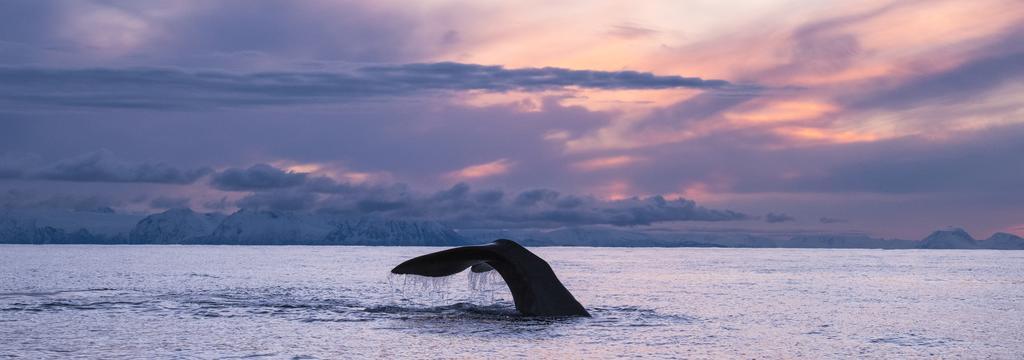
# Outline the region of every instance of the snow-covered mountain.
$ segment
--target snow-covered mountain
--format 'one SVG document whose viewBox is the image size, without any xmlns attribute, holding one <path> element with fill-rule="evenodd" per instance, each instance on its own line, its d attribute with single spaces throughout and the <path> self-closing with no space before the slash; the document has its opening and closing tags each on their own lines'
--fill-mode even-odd
<svg viewBox="0 0 1024 360">
<path fill-rule="evenodd" d="M 401 245 L 442 246 L 463 245 L 473 243 L 444 225 L 430 221 L 383 219 L 352 219 L 323 214 L 253 210 L 244 209 L 230 215 L 197 213 L 189 209 L 173 209 L 135 220 L 134 226 L 125 226 L 126 215 L 107 213 L 81 213 L 78 218 L 67 212 L 22 212 L 0 211 L 0 243 L 41 244 L 228 244 L 251 245 Z M 62 226 L 50 226 L 51 222 Z"/>
<path fill-rule="evenodd" d="M 979 241 L 978 244 L 983 248 L 988 249 L 1011 250 L 1024 250 L 1024 238 L 1011 234 L 999 232 L 994 234 L 986 240 Z"/>
<path fill-rule="evenodd" d="M 285 244 L 319 244 L 327 234 L 333 230 L 331 220 L 327 217 L 314 214 L 260 210 L 242 209 L 227 217 L 208 236 L 195 239 L 195 243 L 214 244 L 278 245 Z"/>
<path fill-rule="evenodd" d="M 514 239 L 527 246 L 587 246 L 610 247 L 775 247 L 775 242 L 769 239 L 746 234 L 660 231 L 647 232 L 601 227 L 575 227 L 553 230 L 519 229 L 487 230 L 459 230 L 460 234 L 470 238 L 478 243 L 487 242 L 500 238 Z"/>
<path fill-rule="evenodd" d="M 433 221 L 408 221 L 362 218 L 364 219 L 348 220 L 337 222 L 334 229 L 324 239 L 324 244 L 339 245 L 383 245 L 406 246 L 441 246 L 462 245 L 471 243 L 470 241 L 453 230 Z"/>
<path fill-rule="evenodd" d="M 785 241 L 780 241 L 779 247 L 796 248 L 853 248 L 876 249 L 910 249 L 918 246 L 917 242 L 904 240 L 896 240 L 873 238 L 866 235 L 804 235 L 802 236 L 797 236 Z"/>
<path fill-rule="evenodd" d="M 107 234 L 91 231 L 85 228 L 74 228 L 64 229 L 44 224 L 45 222 L 22 214 L 2 213 L 0 217 L 0 243 L 25 244 L 122 244 L 127 242 L 126 236 L 122 233 Z"/>
<path fill-rule="evenodd" d="M 536 245 L 586 246 L 631 246 L 641 243 L 655 244 L 659 240 L 650 235 L 638 232 L 604 228 L 567 228 L 537 234 L 527 242 Z"/>
<path fill-rule="evenodd" d="M 189 209 L 174 209 L 144 217 L 107 211 L 73 212 L 35 209 L 23 211 L 0 210 L 0 243 L 46 244 L 202 244 L 275 245 L 378 245 L 401 246 L 452 246 L 489 242 L 499 238 L 513 239 L 529 246 L 680 247 L 826 248 L 939 249 L 991 249 L 1024 250 L 1024 239 L 1013 234 L 997 233 L 985 240 L 976 240 L 964 230 L 954 228 L 937 231 L 920 241 L 885 239 L 853 234 L 824 234 L 791 236 L 769 236 L 739 232 L 713 232 L 661 230 L 632 230 L 608 227 L 576 227 L 551 230 L 537 229 L 461 229 L 457 231 L 433 221 L 405 219 L 361 218 L 348 218 L 330 214 L 304 213 L 242 209 L 230 215 L 196 213 Z"/>
<path fill-rule="evenodd" d="M 948 228 L 950 229 L 939 230 L 934 232 L 922 240 L 917 248 L 928 249 L 975 249 L 979 247 L 976 240 L 964 230 L 959 228 Z"/>
<path fill-rule="evenodd" d="M 8 216 L 0 217 L 0 238 L 5 240 L 9 243 L 38 243 L 38 233 L 39 229 L 36 225 L 34 221 L 21 219 L 16 217 Z"/>
<path fill-rule="evenodd" d="M 186 208 L 168 210 L 164 212 L 148 216 L 139 221 L 129 234 L 129 242 L 133 244 L 178 244 L 194 242 L 194 238 L 210 235 L 217 226 L 226 216 L 216 213 L 200 214 Z"/>
<path fill-rule="evenodd" d="M 464 245 L 470 242 L 451 229 L 436 222 L 428 221 L 363 218 L 352 219 L 335 217 L 330 215 L 303 213 L 247 210 L 243 209 L 225 218 L 208 236 L 195 238 L 194 243 L 267 245 L 274 244 L 343 245 L 443 246 Z"/>
<path fill-rule="evenodd" d="M 984 240 L 976 240 L 969 234 L 965 230 L 957 228 L 951 228 L 934 232 L 920 242 L 918 248 L 927 249 L 983 249 L 1006 250 L 1024 250 L 1024 238 L 1011 234 L 999 232 Z"/>
<path fill-rule="evenodd" d="M 861 234 L 822 234 L 800 235 L 789 237 L 771 237 L 735 232 L 688 232 L 658 231 L 651 232 L 633 231 L 605 228 L 567 228 L 556 230 L 537 230 L 523 229 L 501 230 L 460 230 L 460 233 L 478 242 L 485 242 L 500 238 L 516 239 L 526 245 L 541 246 L 675 247 L 729 247 L 752 248 L 852 248 L 875 249 L 1024 249 L 1024 239 L 1011 234 L 998 233 L 988 240 L 976 241 L 962 229 L 952 229 L 937 231 L 921 241 L 876 238 Z"/>
<path fill-rule="evenodd" d="M 131 214 L 119 214 L 108 208 L 100 208 L 88 210 L 72 210 L 32 208 L 28 209 L 16 209 L 0 210 L 0 218 L 9 219 L 16 219 L 23 223 L 31 223 L 38 227 L 51 227 L 57 229 L 62 229 L 69 233 L 84 229 L 93 234 L 110 237 L 116 236 L 127 237 L 127 235 L 143 216 Z"/>
<path fill-rule="evenodd" d="M 647 246 L 659 241 L 653 235 L 637 232 L 605 228 L 565 228 L 553 230 L 518 229 L 503 229 L 499 230 L 483 229 L 460 230 L 459 233 L 477 243 L 485 243 L 501 238 L 514 239 L 524 245 L 531 246 Z"/>
</svg>

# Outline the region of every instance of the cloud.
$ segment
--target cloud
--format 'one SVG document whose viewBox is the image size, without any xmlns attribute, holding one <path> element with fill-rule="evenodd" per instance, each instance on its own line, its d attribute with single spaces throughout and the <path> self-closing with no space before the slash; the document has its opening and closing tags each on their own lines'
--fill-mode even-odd
<svg viewBox="0 0 1024 360">
<path fill-rule="evenodd" d="M 299 2 L 275 0 L 252 3 L 247 1 L 229 0 L 213 3 L 201 1 L 158 1 L 147 4 L 123 0 L 104 0 L 83 2 L 37 1 L 20 4 L 0 2 L 0 30 L 6 40 L 30 44 L 23 54 L 0 53 L 0 61 L 7 57 L 35 62 L 106 62 L 132 62 L 141 58 L 163 64 L 221 64 L 240 66 L 260 62 L 310 61 L 393 62 L 432 57 L 442 50 L 423 39 L 440 37 L 444 30 L 461 25 L 450 7 L 439 9 L 428 7 L 414 9 L 375 2 L 355 1 L 307 1 Z M 430 15 L 443 12 L 445 17 L 436 20 Z M 461 13 L 469 6 L 460 6 Z"/>
<path fill-rule="evenodd" d="M 692 201 L 679 198 L 671 200 L 658 196 L 641 198 L 637 197 L 620 200 L 604 200 L 589 196 L 563 195 L 550 189 L 533 189 L 512 196 L 510 201 L 494 201 L 482 203 L 467 190 L 467 196 L 459 198 L 433 202 L 421 209 L 411 208 L 412 212 L 424 215 L 441 214 L 439 219 L 454 226 L 466 228 L 541 227 L 555 227 L 589 225 L 639 226 L 664 222 L 687 221 L 728 221 L 745 220 L 749 217 L 741 213 L 725 210 L 715 210 L 702 207 Z"/>
<path fill-rule="evenodd" d="M 237 202 L 236 206 L 296 211 L 317 211 L 352 216 L 378 216 L 438 220 L 460 228 L 521 227 L 555 227 L 579 225 L 596 225 L 635 226 L 674 221 L 732 221 L 749 219 L 747 215 L 733 211 L 708 209 L 697 205 L 692 201 L 679 198 L 671 200 L 658 196 L 617 200 L 603 200 L 590 196 L 564 195 L 551 189 L 531 189 L 507 196 L 504 191 L 494 189 L 474 190 L 466 183 L 459 183 L 447 189 L 430 194 L 413 192 L 401 184 L 385 185 L 337 183 L 328 178 L 315 178 L 303 185 L 288 189 L 255 192 Z"/>
<path fill-rule="evenodd" d="M 1013 52 L 991 55 L 973 59 L 948 70 L 916 76 L 890 87 L 875 90 L 854 98 L 848 99 L 849 106 L 858 109 L 903 109 L 930 103 L 944 103 L 968 101 L 986 94 L 1002 85 L 1024 79 L 1024 51 Z M 1018 34 L 1018 40 L 1024 36 Z"/>
<path fill-rule="evenodd" d="M 514 164 L 515 163 L 506 159 L 500 159 L 491 162 L 470 166 L 449 173 L 448 177 L 456 179 L 468 180 L 489 177 L 507 173 Z"/>
<path fill-rule="evenodd" d="M 237 201 L 236 206 L 240 208 L 281 210 L 286 211 L 295 211 L 308 210 L 314 205 L 317 200 L 317 196 L 313 193 L 290 190 L 275 190 L 277 191 L 259 192 L 251 194 Z"/>
<path fill-rule="evenodd" d="M 630 23 L 622 23 L 610 27 L 608 34 L 614 37 L 629 39 L 634 39 L 651 37 L 657 35 L 659 31 L 639 25 Z"/>
<path fill-rule="evenodd" d="M 205 201 L 201 204 L 204 208 L 217 211 L 226 209 L 231 205 L 226 196 L 218 199 Z"/>
<path fill-rule="evenodd" d="M 150 183 L 175 184 L 189 184 L 212 171 L 208 168 L 182 169 L 163 163 L 138 163 L 121 160 L 108 150 L 99 150 L 64 159 L 51 164 L 37 165 L 39 159 L 35 157 L 12 159 L 0 158 L 0 178 L 16 178 L 80 182 Z"/>
<path fill-rule="evenodd" d="M 758 77 L 767 78 L 774 77 L 784 79 L 807 74 L 826 74 L 841 71 L 855 65 L 858 58 L 863 52 L 860 40 L 855 32 L 850 27 L 862 24 L 889 12 L 900 4 L 892 4 L 852 14 L 812 21 L 794 29 L 788 39 L 789 58 L 787 62 L 770 68 L 757 71 Z"/>
<path fill-rule="evenodd" d="M 831 149 L 825 155 L 832 159 L 814 159 L 815 163 L 826 160 L 829 165 L 817 171 L 788 179 L 780 186 L 786 191 L 803 192 L 909 194 L 967 192 L 971 193 L 1000 192 L 1010 196 L 1020 195 L 1020 184 L 1024 183 L 1024 167 L 1019 154 L 1024 153 L 1024 125 L 1017 124 L 970 132 L 958 132 L 955 137 L 939 141 L 926 137 L 908 137 Z"/>
<path fill-rule="evenodd" d="M 602 157 L 579 161 L 571 164 L 571 167 L 577 170 L 584 171 L 591 171 L 612 169 L 626 166 L 640 162 L 645 161 L 646 159 L 634 156 L 624 155 L 619 155 L 617 156 Z"/>
<path fill-rule="evenodd" d="M 533 25 L 531 33 L 487 31 L 496 24 L 531 15 L 527 6 L 510 13 L 485 5 L 412 7 L 383 3 L 312 1 L 138 3 L 121 0 L 81 2 L 5 2 L 0 5 L 0 62 L 6 65 L 0 89 L 0 152 L 36 152 L 49 162 L 103 146 L 122 156 L 166 161 L 184 170 L 196 163 L 245 168 L 257 162 L 331 163 L 372 173 L 385 172 L 417 189 L 438 189 L 448 171 L 503 158 L 515 163 L 511 172 L 477 180 L 468 192 L 446 192 L 447 215 L 465 208 L 491 210 L 524 224 L 528 209 L 586 209 L 594 204 L 579 188 L 603 197 L 604 184 L 620 184 L 619 195 L 680 193 L 727 208 L 760 209 L 796 214 L 825 214 L 840 205 L 843 217 L 877 231 L 919 231 L 927 220 L 1005 225 L 1022 197 L 1021 132 L 1003 128 L 979 136 L 971 133 L 987 125 L 1020 123 L 1019 70 L 1022 37 L 1013 1 L 931 5 L 919 2 L 859 6 L 838 16 L 826 6 L 801 8 L 797 17 L 778 18 L 772 11 L 747 14 L 695 33 L 647 16 L 628 20 L 590 16 L 589 31 L 541 39 L 548 44 L 568 45 L 593 56 L 535 56 L 536 33 L 558 28 L 565 19 L 554 17 Z M 566 68 L 527 78 L 517 67 L 542 66 L 546 63 L 579 69 L 645 69 L 659 75 L 682 74 L 805 88 L 740 97 L 722 87 L 714 91 L 593 91 Z M 311 172 L 302 184 L 279 189 L 314 193 L 316 201 L 297 203 L 313 209 L 429 215 L 425 199 L 435 196 L 385 185 L 363 187 L 340 181 L 338 174 L 295 168 L 297 172 Z M 108 196 L 125 200 L 142 192 L 150 196 L 130 206 L 144 207 L 169 187 L 141 184 L 25 181 L 30 170 L 49 164 L 43 160 L 0 159 L 1 187 Z M 512 87 L 533 91 L 484 94 L 494 98 L 539 97 L 555 91 L 575 97 L 547 101 L 530 112 L 511 106 L 462 102 L 460 97 Z M 90 27 L 97 13 L 116 13 L 144 21 L 142 33 L 127 34 L 116 18 L 108 27 Z M 230 208 L 249 192 L 220 193 L 210 190 L 191 203 Z M 561 193 L 535 207 L 517 207 L 521 192 L 538 187 Z M 861 144 L 826 144 L 825 140 L 849 133 L 874 135 L 878 141 Z M 592 171 L 577 171 L 617 162 L 587 161 L 618 156 L 641 158 L 647 162 Z M 506 65 L 495 69 L 473 64 L 400 65 L 437 59 Z M 638 96 L 654 100 L 639 111 L 617 102 Z M 344 112 L 295 105 L 344 104 Z M 1006 46 L 988 46 L 993 36 L 1004 36 Z M 101 46 L 98 34 L 124 46 Z M 829 104 L 826 108 L 804 109 L 796 104 Z M 651 86 L 634 81 L 619 81 L 620 86 Z M 797 139 L 805 129 L 819 140 Z M 506 187 L 493 190 L 476 184 L 486 182 Z M 909 28 L 893 37 L 884 29 Z M 173 113 L 151 109 L 200 109 Z M 762 218 L 750 226 L 773 227 Z M 916 18 L 944 19 L 920 23 Z"/>
<path fill-rule="evenodd" d="M 708 209 L 686 199 L 666 199 L 660 196 L 638 197 L 616 200 L 604 200 L 592 196 L 566 195 L 551 189 L 537 188 L 509 194 L 499 189 L 474 190 L 469 184 L 459 183 L 447 189 L 431 193 L 416 192 L 401 184 L 347 183 L 323 176 L 287 172 L 269 165 L 258 165 L 245 170 L 230 169 L 214 176 L 212 186 L 237 190 L 244 189 L 254 191 L 233 204 L 240 208 L 254 208 L 293 211 L 317 211 L 349 216 L 378 216 L 438 220 L 461 228 L 522 227 L 555 227 L 579 225 L 596 225 L 635 226 L 674 221 L 732 221 L 750 219 L 747 215 L 735 211 Z"/>
<path fill-rule="evenodd" d="M 778 223 L 794 221 L 797 219 L 789 215 L 782 213 L 769 213 L 764 216 L 765 222 L 772 223 Z"/>
<path fill-rule="evenodd" d="M 848 221 L 845 219 L 826 217 L 821 217 L 820 219 L 819 217 L 819 222 L 823 224 L 844 223 Z"/>
<path fill-rule="evenodd" d="M 11 153 L 6 153 L 4 154 L 0 154 L 0 179 L 12 179 L 22 177 L 28 169 L 42 162 L 39 156 L 33 154 Z"/>
<path fill-rule="evenodd" d="M 243 191 L 275 189 L 293 187 L 306 183 L 307 173 L 301 173 L 282 170 L 267 164 L 257 164 L 245 169 L 233 168 L 227 169 L 213 175 L 211 179 L 210 184 L 216 189 L 232 191 Z"/>
<path fill-rule="evenodd" d="M 667 75 L 656 75 L 648 72 L 577 70 L 553 67 L 508 69 L 501 66 L 442 62 L 392 65 L 375 65 L 359 67 L 343 72 L 311 72 L 289 71 L 246 73 L 234 73 L 219 71 L 197 71 L 168 68 L 75 69 L 69 68 L 0 67 L 0 103 L 19 106 L 54 107 L 173 109 L 335 102 L 386 96 L 402 96 L 435 91 L 461 91 L 476 90 L 502 92 L 511 90 L 536 91 L 574 87 L 610 90 L 615 89 L 665 89 L 678 88 L 723 89 L 731 85 L 726 81 Z M 51 84 L 62 84 L 59 88 Z"/>
<path fill-rule="evenodd" d="M 559 192 L 547 189 L 534 189 L 519 193 L 515 198 L 513 204 L 517 206 L 523 206 L 527 207 L 535 205 L 542 202 L 550 202 L 556 200 L 561 195 Z"/>
<path fill-rule="evenodd" d="M 495 204 L 501 201 L 504 197 L 504 192 L 500 190 L 483 190 L 485 191 L 480 191 L 474 194 L 473 197 L 476 202 L 483 204 Z"/>
<path fill-rule="evenodd" d="M 159 196 L 151 201 L 148 205 L 152 208 L 161 209 L 184 208 L 188 208 L 190 205 L 190 199 L 186 197 Z"/>
<path fill-rule="evenodd" d="M 53 194 L 42 194 L 37 192 L 15 189 L 11 189 L 4 192 L 0 192 L 0 209 L 55 209 L 79 211 L 101 211 L 106 212 L 111 211 L 111 208 L 121 205 L 120 201 L 105 196 L 95 195 L 83 195 L 63 193 Z"/>
<path fill-rule="evenodd" d="M 721 115 L 732 109 L 756 98 L 761 94 L 752 93 L 733 96 L 719 96 L 715 94 L 706 93 L 697 95 L 666 107 L 657 109 L 633 126 L 635 131 L 670 132 L 689 128 L 702 121 L 717 119 Z"/>
</svg>

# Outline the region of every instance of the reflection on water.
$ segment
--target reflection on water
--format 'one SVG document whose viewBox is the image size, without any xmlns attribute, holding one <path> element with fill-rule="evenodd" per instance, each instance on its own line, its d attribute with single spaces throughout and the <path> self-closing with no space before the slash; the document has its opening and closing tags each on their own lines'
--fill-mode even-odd
<svg viewBox="0 0 1024 360">
<path fill-rule="evenodd" d="M 336 247 L 40 246 L 0 246 L 0 340 L 0 357 L 259 357 L 282 358 L 394 357 L 500 357 L 528 354 L 532 357 L 905 357 L 909 356 L 1014 358 L 1024 351 L 1020 334 L 1024 333 L 1024 252 L 737 249 L 636 249 L 546 248 L 533 249 L 550 263 L 564 283 L 587 308 L 593 318 L 534 318 L 517 315 L 504 281 L 494 272 L 458 274 L 440 279 L 388 275 L 389 268 L 410 257 L 436 250 L 429 248 Z"/>
</svg>

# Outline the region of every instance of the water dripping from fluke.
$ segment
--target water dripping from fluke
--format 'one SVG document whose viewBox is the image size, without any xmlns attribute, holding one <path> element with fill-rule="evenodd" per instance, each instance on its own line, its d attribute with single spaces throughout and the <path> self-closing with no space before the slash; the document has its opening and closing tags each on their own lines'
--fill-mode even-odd
<svg viewBox="0 0 1024 360">
<path fill-rule="evenodd" d="M 499 275 L 512 294 L 516 309 L 520 314 L 528 316 L 591 316 L 558 279 L 546 261 L 512 240 L 500 239 L 489 244 L 454 248 L 424 255 L 405 261 L 391 270 L 391 274 L 402 275 L 401 290 L 408 289 L 411 281 L 413 286 L 426 290 L 442 302 L 448 294 L 448 285 L 450 276 L 469 269 L 470 288 L 475 291 L 479 289 L 485 294 L 489 293 L 493 296 L 492 291 L 497 283 L 496 279 Z M 394 287 L 396 280 L 394 276 L 389 276 L 389 282 Z"/>
</svg>

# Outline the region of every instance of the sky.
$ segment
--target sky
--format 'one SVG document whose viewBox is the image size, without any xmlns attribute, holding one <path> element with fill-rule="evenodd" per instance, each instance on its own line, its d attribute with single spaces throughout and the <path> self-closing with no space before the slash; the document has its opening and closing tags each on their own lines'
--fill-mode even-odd
<svg viewBox="0 0 1024 360">
<path fill-rule="evenodd" d="M 1018 0 L 943 1 L 473 1 L 7 1 L 0 3 L 0 207 L 87 210 L 108 207 L 124 213 L 150 213 L 178 207 L 224 212 L 245 208 L 436 219 L 460 228 L 550 228 L 584 226 L 779 233 L 826 232 L 918 239 L 943 226 L 963 227 L 979 238 L 1001 231 L 1024 235 L 1024 11 Z"/>
</svg>

